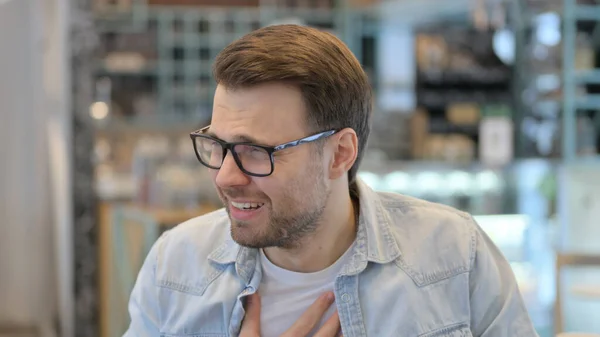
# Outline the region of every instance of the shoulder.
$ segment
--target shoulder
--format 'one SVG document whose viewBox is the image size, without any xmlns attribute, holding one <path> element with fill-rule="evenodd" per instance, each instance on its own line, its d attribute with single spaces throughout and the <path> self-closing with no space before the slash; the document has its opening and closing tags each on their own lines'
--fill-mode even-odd
<svg viewBox="0 0 600 337">
<path fill-rule="evenodd" d="M 232 255 L 236 254 L 235 250 L 237 246 L 232 241 L 230 234 L 230 222 L 225 210 L 221 209 L 189 220 L 164 233 L 155 244 L 156 255 L 155 268 L 155 274 L 157 285 L 190 293 L 201 294 L 209 283 L 222 271 L 223 267 L 211 263 L 210 258 L 215 251 L 231 250 Z"/>
<path fill-rule="evenodd" d="M 412 265 L 416 269 L 420 269 L 425 275 L 440 272 L 447 275 L 468 272 L 472 267 L 475 255 L 478 226 L 470 214 L 448 206 L 403 195 L 388 193 L 377 193 L 382 206 L 381 210 L 388 221 L 391 230 L 401 251 L 401 256 L 405 263 Z"/>
<path fill-rule="evenodd" d="M 220 209 L 186 221 L 169 230 L 162 235 L 161 251 L 184 250 L 193 250 L 199 253 L 203 253 L 207 256 L 230 238 L 229 233 L 229 219 L 224 209 Z"/>
<path fill-rule="evenodd" d="M 375 194 L 377 195 L 384 211 L 391 220 L 392 227 L 400 229 L 417 229 L 428 232 L 434 230 L 471 231 L 475 230 L 476 225 L 471 214 L 446 205 L 427 201 L 409 196 L 391 193 L 379 192 Z"/>
</svg>

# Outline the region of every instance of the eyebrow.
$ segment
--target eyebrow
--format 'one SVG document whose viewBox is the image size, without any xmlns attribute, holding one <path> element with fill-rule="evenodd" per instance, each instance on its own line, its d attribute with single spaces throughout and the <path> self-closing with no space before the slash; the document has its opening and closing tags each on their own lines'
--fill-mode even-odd
<svg viewBox="0 0 600 337">
<path fill-rule="evenodd" d="M 251 143 L 257 145 L 270 146 L 274 146 L 276 145 L 271 145 L 264 142 L 262 142 L 255 138 L 248 135 L 240 134 L 242 135 L 235 135 L 233 138 L 232 142 Z M 205 131 L 205 135 L 206 134 L 214 138 L 224 141 L 224 140 L 219 137 L 213 132 L 209 129 Z"/>
</svg>

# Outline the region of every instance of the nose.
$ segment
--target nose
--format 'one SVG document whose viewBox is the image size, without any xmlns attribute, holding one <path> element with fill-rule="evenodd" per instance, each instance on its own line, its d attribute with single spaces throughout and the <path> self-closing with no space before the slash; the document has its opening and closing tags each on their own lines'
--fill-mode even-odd
<svg viewBox="0 0 600 337">
<path fill-rule="evenodd" d="M 240 169 L 235 161 L 231 152 L 228 152 L 224 160 L 220 169 L 216 171 L 215 184 L 221 188 L 225 188 L 229 187 L 246 185 L 250 183 L 250 177 L 243 173 Z"/>
</svg>

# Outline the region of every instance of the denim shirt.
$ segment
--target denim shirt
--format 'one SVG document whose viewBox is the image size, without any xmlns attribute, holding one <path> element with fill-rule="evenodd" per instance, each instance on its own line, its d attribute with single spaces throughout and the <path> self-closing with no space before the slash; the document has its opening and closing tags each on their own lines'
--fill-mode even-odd
<svg viewBox="0 0 600 337">
<path fill-rule="evenodd" d="M 344 337 L 374 336 L 439 337 L 443 336 L 522 337 L 537 336 L 529 317 L 510 266 L 499 250 L 468 214 L 449 207 L 397 194 L 375 192 L 359 180 L 357 184 L 360 207 L 360 213 L 356 239 L 351 256 L 335 280 L 334 291 Z M 229 217 L 223 209 L 188 221 L 163 234 L 151 249 L 138 276 L 129 304 L 131 323 L 124 336 L 207 337 L 238 336 L 245 313 L 243 306 L 245 297 L 257 291 L 262 278 L 258 250 L 238 246 L 231 238 Z"/>
</svg>

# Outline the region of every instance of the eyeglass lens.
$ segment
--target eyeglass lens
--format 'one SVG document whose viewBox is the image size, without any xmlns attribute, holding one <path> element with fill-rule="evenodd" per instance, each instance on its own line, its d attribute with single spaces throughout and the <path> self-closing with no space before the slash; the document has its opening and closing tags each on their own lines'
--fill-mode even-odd
<svg viewBox="0 0 600 337">
<path fill-rule="evenodd" d="M 243 169 L 249 173 L 259 175 L 271 173 L 271 159 L 269 153 L 263 148 L 251 145 L 243 144 L 237 144 L 232 148 Z M 201 161 L 207 166 L 214 169 L 219 169 L 221 166 L 225 156 L 224 157 L 225 150 L 221 144 L 213 139 L 202 137 L 195 138 L 197 151 Z"/>
</svg>

